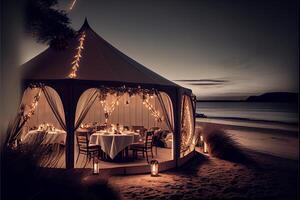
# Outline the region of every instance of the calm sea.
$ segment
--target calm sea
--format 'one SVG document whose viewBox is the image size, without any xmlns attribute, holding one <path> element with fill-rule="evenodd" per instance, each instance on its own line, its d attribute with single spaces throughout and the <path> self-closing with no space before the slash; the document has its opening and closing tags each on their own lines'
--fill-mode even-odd
<svg viewBox="0 0 300 200">
<path fill-rule="evenodd" d="M 299 119 L 298 114 L 298 105 L 289 103 L 272 103 L 250 102 L 197 102 L 196 112 L 205 114 L 208 118 L 223 119 L 229 119 L 261 121 L 279 122 L 288 123 L 298 123 Z"/>
</svg>

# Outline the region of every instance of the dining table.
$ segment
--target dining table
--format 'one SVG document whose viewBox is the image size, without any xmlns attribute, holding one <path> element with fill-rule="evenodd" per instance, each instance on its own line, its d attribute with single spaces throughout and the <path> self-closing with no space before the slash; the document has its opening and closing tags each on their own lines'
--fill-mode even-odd
<svg viewBox="0 0 300 200">
<path fill-rule="evenodd" d="M 117 133 L 101 130 L 103 131 L 98 131 L 94 133 L 90 136 L 90 145 L 100 145 L 101 148 L 103 152 L 107 154 L 111 159 L 113 159 L 122 151 L 130 145 L 134 143 L 136 143 L 142 141 L 142 140 L 139 134 L 131 131 L 124 131 L 121 133 Z"/>
<path fill-rule="evenodd" d="M 60 144 L 65 145 L 66 141 L 66 132 L 62 130 L 59 129 L 51 130 L 48 131 L 35 129 L 36 130 L 31 130 L 22 138 L 22 142 L 28 144 L 33 144 L 41 140 L 41 144 Z"/>
</svg>

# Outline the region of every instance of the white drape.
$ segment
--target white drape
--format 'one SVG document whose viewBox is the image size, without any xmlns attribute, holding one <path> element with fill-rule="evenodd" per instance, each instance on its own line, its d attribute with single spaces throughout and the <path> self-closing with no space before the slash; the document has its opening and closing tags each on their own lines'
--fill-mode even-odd
<svg viewBox="0 0 300 200">
<path fill-rule="evenodd" d="M 181 143 L 180 147 L 181 157 L 184 156 L 193 150 L 195 147 L 194 141 L 195 141 L 194 119 L 193 108 L 192 102 L 190 97 L 186 95 L 183 95 L 182 101 L 181 112 Z"/>
<path fill-rule="evenodd" d="M 28 121 L 29 120 L 25 120 L 25 115 L 29 113 L 30 109 L 29 105 L 33 102 L 34 98 L 34 96 L 38 94 L 40 92 L 40 88 L 35 91 L 31 90 L 26 90 L 24 91 L 21 103 L 19 107 L 19 110 L 15 118 L 10 124 L 8 128 L 9 136 L 6 140 L 8 141 L 4 142 L 7 144 L 15 141 L 15 140 L 20 138 L 20 135 L 22 135 L 24 127 Z M 27 97 L 28 95 L 28 98 L 26 102 L 24 97 Z M 33 93 L 35 92 L 36 94 Z M 34 111 L 36 110 L 35 108 Z"/>
<path fill-rule="evenodd" d="M 87 90 L 80 98 L 78 102 L 76 110 L 75 125 L 74 130 L 76 130 L 80 125 L 85 118 L 87 114 L 96 100 L 98 96 L 98 90 L 94 88 L 90 88 L 92 89 Z"/>
<path fill-rule="evenodd" d="M 159 93 L 156 89 L 156 94 L 158 98 L 158 102 L 160 103 L 161 110 L 162 109 L 166 124 L 171 132 L 174 132 L 174 119 L 172 103 L 169 97 L 166 93 L 160 92 Z"/>
<path fill-rule="evenodd" d="M 22 132 L 27 133 L 31 129 L 37 128 L 40 124 L 45 123 L 51 124 L 58 129 L 65 130 L 65 117 L 63 105 L 59 96 L 57 92 L 53 88 L 46 86 L 43 87 L 37 106 L 34 113 L 26 123 L 23 128 Z M 22 99 L 21 105 L 25 105 L 25 115 L 29 110 L 29 106 L 32 102 L 35 96 L 40 88 L 27 88 L 24 93 Z"/>
<path fill-rule="evenodd" d="M 42 88 L 43 93 L 52 111 L 56 118 L 62 129 L 66 131 L 65 115 L 63 106 L 61 101 L 56 91 L 49 87 L 46 86 Z"/>
</svg>

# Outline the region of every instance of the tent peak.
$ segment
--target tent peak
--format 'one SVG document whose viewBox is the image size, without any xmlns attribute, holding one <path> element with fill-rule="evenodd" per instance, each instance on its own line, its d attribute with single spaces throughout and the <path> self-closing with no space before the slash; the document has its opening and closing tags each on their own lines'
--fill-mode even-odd
<svg viewBox="0 0 300 200">
<path fill-rule="evenodd" d="M 80 29 L 77 32 L 75 37 L 68 40 L 68 47 L 59 52 L 53 48 L 49 48 L 23 65 L 23 80 L 55 80 L 68 79 L 68 76 L 74 65 L 78 72 L 76 79 L 95 81 L 104 81 L 121 83 L 157 85 L 178 87 L 178 85 L 168 80 L 137 62 L 114 47 L 97 34 L 89 24 L 86 17 Z"/>
<path fill-rule="evenodd" d="M 81 28 L 80 27 L 80 31 L 88 29 L 92 29 L 91 28 L 88 22 L 87 18 L 86 16 L 83 24 Z"/>
</svg>

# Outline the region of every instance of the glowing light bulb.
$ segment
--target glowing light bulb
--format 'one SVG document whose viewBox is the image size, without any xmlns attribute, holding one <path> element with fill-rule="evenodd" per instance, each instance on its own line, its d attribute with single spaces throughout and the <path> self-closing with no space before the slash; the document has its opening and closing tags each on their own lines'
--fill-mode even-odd
<svg viewBox="0 0 300 200">
<path fill-rule="evenodd" d="M 72 66 L 72 71 L 68 76 L 69 78 L 73 78 L 72 79 L 77 77 L 77 76 L 76 72 L 78 71 L 80 59 L 82 56 L 81 54 L 84 48 L 83 46 L 84 44 L 85 36 L 86 38 L 85 32 L 82 32 L 81 37 L 79 39 L 79 46 L 75 49 L 77 49 L 77 52 L 75 56 L 74 55 L 74 60 L 71 62 Z"/>
</svg>

